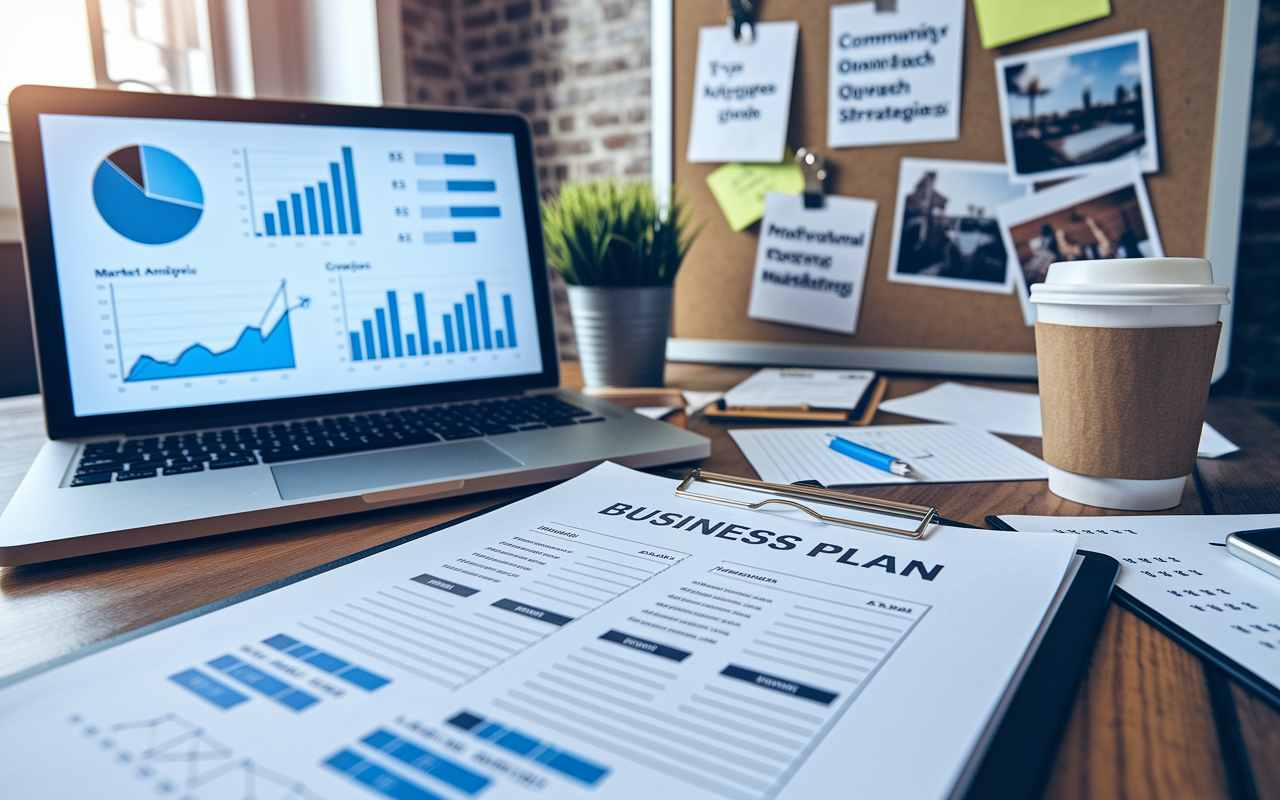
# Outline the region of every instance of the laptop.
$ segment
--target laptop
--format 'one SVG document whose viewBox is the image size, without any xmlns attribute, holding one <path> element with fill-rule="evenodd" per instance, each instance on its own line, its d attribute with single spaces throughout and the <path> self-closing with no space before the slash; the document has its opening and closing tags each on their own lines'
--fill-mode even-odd
<svg viewBox="0 0 1280 800">
<path fill-rule="evenodd" d="M 561 388 L 529 127 L 523 117 L 509 113 L 355 107 L 24 86 L 10 95 L 10 113 L 46 422 L 49 438 L 0 520 L 0 566 L 25 564 L 569 478 L 605 460 L 641 468 L 708 456 L 707 438 Z"/>
</svg>

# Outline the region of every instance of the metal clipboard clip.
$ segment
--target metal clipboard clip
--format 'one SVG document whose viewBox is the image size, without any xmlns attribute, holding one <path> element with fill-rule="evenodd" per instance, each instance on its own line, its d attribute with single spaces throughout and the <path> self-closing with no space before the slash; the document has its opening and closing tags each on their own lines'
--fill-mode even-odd
<svg viewBox="0 0 1280 800">
<path fill-rule="evenodd" d="M 825 523 L 916 539 L 922 538 L 928 525 L 937 519 L 938 513 L 936 508 L 850 495 L 825 489 L 778 484 L 708 472 L 695 468 L 683 480 L 675 490 L 677 496 L 759 511 L 768 504 L 778 504 L 796 508 Z M 912 520 L 920 523 L 913 531 L 823 514 L 799 501 Z M 700 493 L 689 488 L 696 483 L 716 485 L 773 496 L 754 502 Z"/>
</svg>

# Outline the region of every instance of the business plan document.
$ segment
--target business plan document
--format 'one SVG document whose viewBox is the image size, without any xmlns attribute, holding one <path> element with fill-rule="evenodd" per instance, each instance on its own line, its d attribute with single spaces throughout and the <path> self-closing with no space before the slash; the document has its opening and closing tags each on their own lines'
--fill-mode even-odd
<svg viewBox="0 0 1280 800">
<path fill-rule="evenodd" d="M 177 798 L 267 797 L 462 800 L 469 798 L 815 798 L 846 790 L 853 779 L 866 797 L 941 798 L 951 795 L 1037 636 L 1075 558 L 1075 536 L 936 529 L 920 542 L 675 497 L 675 482 L 607 464 L 538 495 L 14 682 L 0 690 L 0 785 L 10 797 Z"/>
<path fill-rule="evenodd" d="M 1280 688 L 1280 580 L 1230 554 L 1224 545 L 1227 533 L 1280 527 L 1280 514 L 1253 515 L 1066 517 L 1003 515 L 999 518 L 1019 531 L 1053 531 L 1077 535 L 1081 549 L 1109 554 L 1122 564 L 1116 586 L 1179 627 L 1275 687 Z"/>
</svg>

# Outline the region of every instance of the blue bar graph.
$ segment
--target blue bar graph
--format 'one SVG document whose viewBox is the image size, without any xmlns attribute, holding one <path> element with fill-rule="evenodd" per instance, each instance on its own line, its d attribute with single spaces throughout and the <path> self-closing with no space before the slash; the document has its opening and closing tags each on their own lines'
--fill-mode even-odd
<svg viewBox="0 0 1280 800">
<path fill-rule="evenodd" d="M 330 201 L 328 183 L 321 181 L 318 185 L 324 233 L 327 235 L 333 235 L 333 224 Z"/>
<path fill-rule="evenodd" d="M 352 148 L 347 146 L 342 148 L 349 199 L 351 222 L 351 230 L 353 234 L 361 234 L 361 227 L 355 179 Z"/>
<path fill-rule="evenodd" d="M 291 235 L 288 211 L 288 206 L 286 202 L 282 200 L 277 202 L 277 208 L 279 216 L 281 235 L 286 236 Z"/>
<path fill-rule="evenodd" d="M 470 341 L 473 350 L 477 350 L 481 349 L 480 337 L 478 333 L 478 324 L 474 294 L 468 293 L 466 297 L 469 327 L 471 337 Z"/>
<path fill-rule="evenodd" d="M 490 329 L 489 312 L 484 281 L 477 281 L 477 289 L 484 349 L 488 350 L 492 349 L 492 342 Z"/>
<path fill-rule="evenodd" d="M 258 155 L 255 167 L 255 178 L 261 186 L 264 179 L 257 176 L 265 170 L 267 185 L 288 184 L 296 180 L 296 189 L 282 189 L 279 195 L 261 204 L 269 208 L 274 202 L 275 210 L 258 215 L 251 209 L 251 213 L 260 219 L 267 236 L 330 236 L 337 235 L 358 235 L 362 233 L 355 170 L 354 148 L 344 145 L 340 160 L 324 160 L 309 166 L 307 154 L 277 151 Z M 251 189 L 251 193 L 275 195 L 276 189 Z"/>
<path fill-rule="evenodd" d="M 338 162 L 330 162 L 330 173 L 332 181 L 338 229 L 338 234 L 347 234 L 348 230 L 346 221 L 345 210 L 345 202 L 343 196 L 343 188 Z"/>
<path fill-rule="evenodd" d="M 452 218 L 496 218 L 500 216 L 500 208 L 496 206 L 451 206 L 449 210 Z"/>
<path fill-rule="evenodd" d="M 430 152 L 415 152 L 414 157 L 415 165 L 420 166 L 476 166 L 476 158 L 475 154 Z"/>
<path fill-rule="evenodd" d="M 399 310 L 395 291 L 387 291 L 388 314 L 390 318 L 391 333 L 393 344 L 394 355 L 397 357 L 403 357 L 403 350 L 401 342 L 401 334 Z"/>
<path fill-rule="evenodd" d="M 421 291 L 386 289 L 358 294 L 353 300 L 349 283 L 342 286 L 345 307 L 368 309 L 356 314 L 360 321 L 347 330 L 352 362 L 423 356 L 460 352 L 464 353 L 513 349 L 516 345 L 514 310 L 510 294 L 491 296 L 489 283 L 477 279 L 474 292 L 463 292 L 460 300 L 432 297 L 432 293 Z M 403 308 L 399 296 L 405 291 L 412 293 L 412 308 L 406 303 Z M 431 340 L 431 330 L 438 325 L 443 334 L 442 339 Z M 504 322 L 505 329 L 494 328 Z M 501 313 L 495 304 L 501 301 Z"/>
<path fill-rule="evenodd" d="M 380 357 L 385 359 L 390 357 L 386 321 L 386 313 L 384 309 L 378 308 L 375 311 Z"/>
<path fill-rule="evenodd" d="M 309 226 L 309 233 L 312 235 L 320 235 L 318 219 L 315 189 L 311 187 L 305 187 L 304 191 L 305 193 Z"/>
<path fill-rule="evenodd" d="M 503 303 L 504 313 L 507 329 L 507 334 L 506 338 L 508 347 L 516 347 L 517 342 L 515 329 L 513 309 L 510 297 L 510 295 L 503 295 Z"/>
<path fill-rule="evenodd" d="M 424 243 L 429 245 L 436 244 L 469 243 L 473 243 L 477 241 L 476 234 L 474 231 L 428 231 L 423 234 Z"/>
<path fill-rule="evenodd" d="M 296 235 L 305 235 L 306 232 L 303 219 L 303 214 L 301 194 L 292 192 L 291 197 L 293 213 L 293 227 Z"/>
<path fill-rule="evenodd" d="M 462 304 L 456 302 L 453 306 L 454 310 L 454 319 L 457 326 L 457 331 L 460 351 L 464 352 L 468 352 L 465 324 Z"/>
<path fill-rule="evenodd" d="M 424 294 L 419 292 L 414 294 L 415 311 L 419 337 L 423 354 L 428 353 L 428 331 L 426 317 Z"/>
<path fill-rule="evenodd" d="M 496 192 L 496 182 L 491 180 L 452 180 L 430 179 L 418 179 L 417 185 L 418 192 L 429 193 L 452 192 Z"/>
</svg>

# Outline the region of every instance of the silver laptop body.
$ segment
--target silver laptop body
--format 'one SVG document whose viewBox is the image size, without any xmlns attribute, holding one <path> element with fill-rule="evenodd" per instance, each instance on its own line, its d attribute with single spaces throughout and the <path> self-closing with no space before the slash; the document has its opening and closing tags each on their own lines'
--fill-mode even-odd
<svg viewBox="0 0 1280 800">
<path fill-rule="evenodd" d="M 0 518 L 0 565 L 26 564 L 568 478 L 606 459 L 639 468 L 708 456 L 708 439 L 561 388 L 541 235 L 529 127 L 517 114 L 389 109 L 21 87 L 11 95 L 10 111 L 49 441 Z"/>
</svg>

